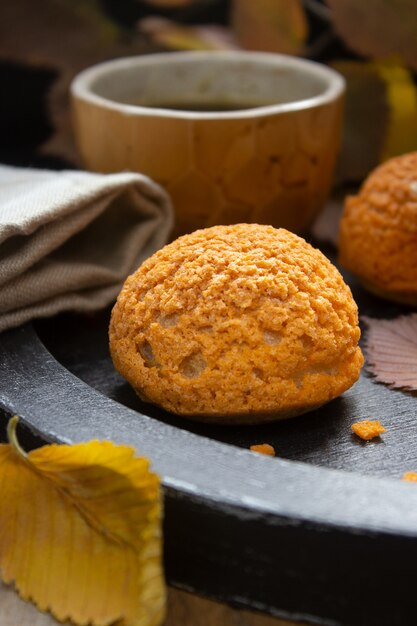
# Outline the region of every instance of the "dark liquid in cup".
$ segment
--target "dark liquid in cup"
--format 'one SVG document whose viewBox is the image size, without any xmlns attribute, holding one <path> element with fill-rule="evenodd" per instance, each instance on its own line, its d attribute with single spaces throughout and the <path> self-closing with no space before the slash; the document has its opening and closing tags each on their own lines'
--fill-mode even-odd
<svg viewBox="0 0 417 626">
<path fill-rule="evenodd" d="M 186 101 L 182 102 L 148 102 L 138 99 L 130 99 L 125 103 L 130 105 L 144 106 L 148 108 L 160 108 L 178 111 L 205 112 L 228 112 L 246 110 L 270 105 L 272 102 L 245 102 L 233 103 L 224 101 L 212 102 L 209 103 L 205 102 Z"/>
</svg>

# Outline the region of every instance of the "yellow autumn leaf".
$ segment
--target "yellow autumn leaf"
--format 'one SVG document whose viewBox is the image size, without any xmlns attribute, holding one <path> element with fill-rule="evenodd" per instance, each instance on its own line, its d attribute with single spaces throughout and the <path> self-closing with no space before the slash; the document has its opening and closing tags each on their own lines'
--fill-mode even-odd
<svg viewBox="0 0 417 626">
<path fill-rule="evenodd" d="M 16 417 L 9 422 L 9 444 L 0 444 L 0 490 L 2 501 L 0 512 L 0 571 L 3 582 L 14 584 L 22 598 L 33 601 L 42 611 L 49 611 L 60 621 L 70 620 L 78 625 L 107 626 L 116 622 L 122 626 L 157 626 L 163 621 L 165 607 L 165 592 L 161 562 L 161 501 L 159 478 L 150 471 L 147 459 L 135 457 L 133 449 L 102 440 L 74 445 L 48 445 L 24 454 L 15 437 Z"/>
</svg>

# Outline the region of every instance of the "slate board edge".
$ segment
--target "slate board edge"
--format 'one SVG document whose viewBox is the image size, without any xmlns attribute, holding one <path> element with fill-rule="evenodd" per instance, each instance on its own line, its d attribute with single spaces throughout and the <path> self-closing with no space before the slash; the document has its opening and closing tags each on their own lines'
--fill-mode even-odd
<svg viewBox="0 0 417 626">
<path fill-rule="evenodd" d="M 143 416 L 105 397 L 72 375 L 53 358 L 42 344 L 31 325 L 0 334 L 0 405 L 9 413 L 18 413 L 29 428 L 49 441 L 74 442 L 97 438 L 109 438 L 117 442 L 135 445 L 140 452 L 152 458 L 154 467 L 163 477 L 166 510 L 165 527 L 167 576 L 170 583 L 225 601 L 289 618 L 303 619 L 312 623 L 363 626 L 404 624 L 408 607 L 405 583 L 409 575 L 407 564 L 417 557 L 417 490 L 415 486 L 389 480 L 364 477 L 344 472 L 261 456 L 204 438 Z M 364 580 L 378 579 L 385 570 L 396 572 L 397 597 L 393 592 L 369 610 L 358 605 L 355 598 Z M 385 558 L 361 561 L 362 572 L 358 578 L 357 563 L 346 567 L 357 550 L 366 557 L 367 547 L 372 546 L 373 557 L 377 544 Z M 331 584 L 335 577 L 333 550 L 338 551 L 345 576 L 345 586 Z M 315 554 L 322 545 L 320 562 L 312 563 L 308 552 Z M 396 547 L 387 552 L 387 545 Z"/>
</svg>

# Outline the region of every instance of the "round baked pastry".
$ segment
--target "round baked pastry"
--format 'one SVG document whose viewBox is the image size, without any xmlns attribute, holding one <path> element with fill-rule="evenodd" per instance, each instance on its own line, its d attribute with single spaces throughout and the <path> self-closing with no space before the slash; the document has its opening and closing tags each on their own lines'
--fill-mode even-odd
<svg viewBox="0 0 417 626">
<path fill-rule="evenodd" d="M 313 409 L 341 394 L 357 380 L 364 359 L 357 344 L 360 335 L 357 308 L 350 291 L 337 270 L 322 253 L 297 236 L 285 230 L 254 224 L 240 224 L 231 226 L 217 226 L 185 235 L 158 251 L 127 279 L 113 310 L 110 327 L 110 348 L 115 367 L 130 383 L 142 399 L 159 405 L 172 412 L 206 421 L 229 423 L 258 423 L 290 417 Z"/>
<path fill-rule="evenodd" d="M 340 260 L 343 265 L 357 275 L 367 288 L 378 295 L 402 303 L 417 304 L 417 152 L 390 159 L 375 170 L 363 184 L 358 195 L 347 198 L 341 223 L 340 236 Z"/>
</svg>

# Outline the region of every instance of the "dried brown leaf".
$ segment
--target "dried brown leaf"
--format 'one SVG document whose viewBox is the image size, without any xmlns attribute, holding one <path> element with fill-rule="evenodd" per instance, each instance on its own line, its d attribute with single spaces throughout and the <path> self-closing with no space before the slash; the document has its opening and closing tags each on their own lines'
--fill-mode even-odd
<svg viewBox="0 0 417 626">
<path fill-rule="evenodd" d="M 417 25 L 416 0 L 325 0 L 332 11 L 332 20 L 335 28 L 338 33 L 352 49 L 361 54 L 375 58 L 381 58 L 394 54 L 400 55 L 412 68 L 417 69 Z"/>
<path fill-rule="evenodd" d="M 417 313 L 400 316 L 392 320 L 380 320 L 367 317 L 362 318 L 368 327 L 365 337 L 365 343 L 366 369 L 375 376 L 376 381 L 386 384 L 393 388 L 401 388 L 411 390 L 417 390 Z"/>
</svg>

